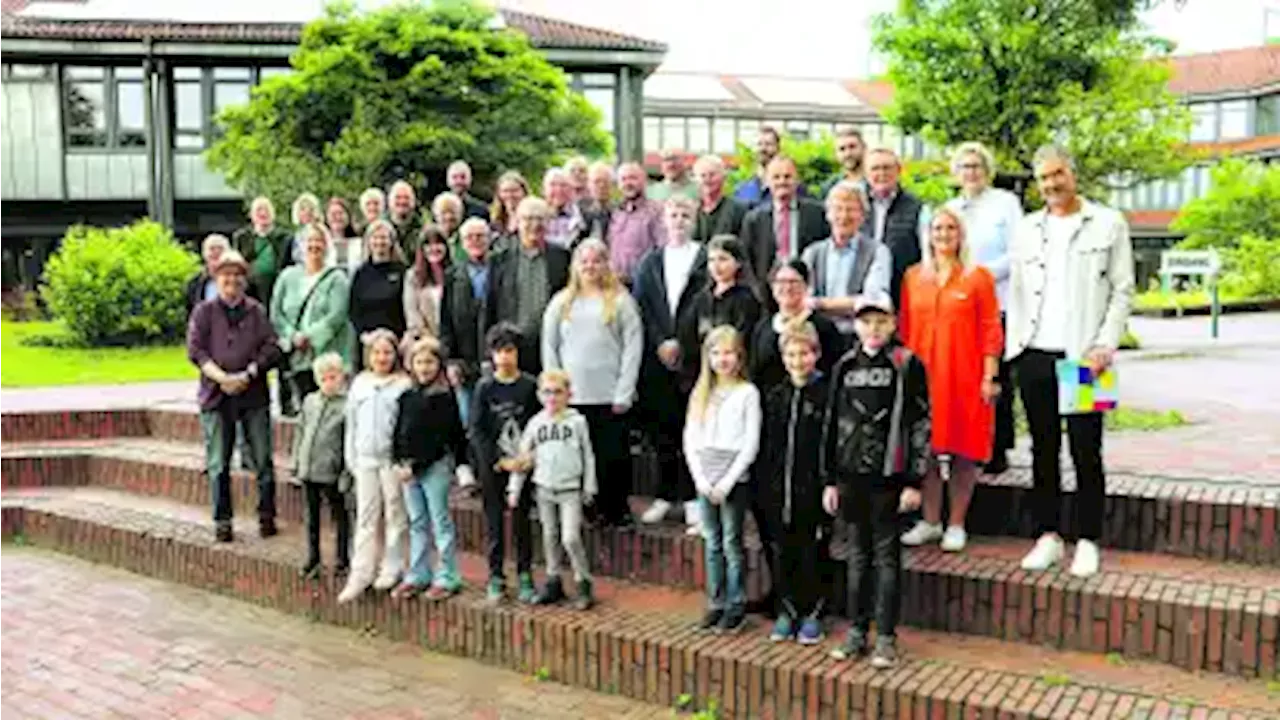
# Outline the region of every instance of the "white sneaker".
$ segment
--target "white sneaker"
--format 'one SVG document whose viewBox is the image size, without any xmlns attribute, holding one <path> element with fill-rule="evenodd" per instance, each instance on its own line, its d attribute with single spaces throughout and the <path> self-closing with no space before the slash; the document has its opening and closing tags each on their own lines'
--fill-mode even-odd
<svg viewBox="0 0 1280 720">
<path fill-rule="evenodd" d="M 368 588 L 368 584 L 359 582 L 348 582 L 338 596 L 336 601 L 340 604 L 345 604 L 353 601 L 360 597 Z"/>
<path fill-rule="evenodd" d="M 1076 545 L 1072 563 L 1069 571 L 1072 576 L 1083 578 L 1091 577 L 1099 572 L 1100 566 L 1100 551 L 1094 542 L 1087 540 L 1079 540 Z"/>
<path fill-rule="evenodd" d="M 373 583 L 373 589 L 380 591 L 386 591 L 395 587 L 399 582 L 400 578 L 396 575 L 380 575 Z"/>
<path fill-rule="evenodd" d="M 901 536 L 901 543 L 906 546 L 918 546 L 937 541 L 943 537 L 943 529 L 941 524 L 933 524 L 920 520 L 908 531 Z"/>
<path fill-rule="evenodd" d="M 702 534 L 702 528 L 700 507 L 697 501 L 684 502 L 685 520 L 687 524 L 686 535 L 700 537 Z"/>
<path fill-rule="evenodd" d="M 952 525 L 947 527 L 941 541 L 941 549 L 945 552 L 959 552 L 963 550 L 967 543 L 967 534 L 965 530 L 962 526 L 956 526 Z"/>
<path fill-rule="evenodd" d="M 1061 560 L 1064 554 L 1064 543 L 1059 537 L 1050 535 L 1043 535 L 1037 541 L 1033 549 L 1022 559 L 1021 568 L 1030 571 L 1044 571 Z"/>
<path fill-rule="evenodd" d="M 671 508 L 671 503 L 665 500 L 660 499 L 656 499 L 653 503 L 641 516 L 641 522 L 647 524 L 654 524 L 662 522 L 666 517 Z"/>
</svg>

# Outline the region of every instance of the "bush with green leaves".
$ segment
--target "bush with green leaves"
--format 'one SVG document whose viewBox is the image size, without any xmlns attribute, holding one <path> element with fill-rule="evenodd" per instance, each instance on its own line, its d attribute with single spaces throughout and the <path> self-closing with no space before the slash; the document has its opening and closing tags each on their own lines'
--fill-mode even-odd
<svg viewBox="0 0 1280 720">
<path fill-rule="evenodd" d="M 54 318 L 63 323 L 79 343 L 92 346 L 126 345 L 176 339 L 185 329 L 185 284 L 200 269 L 197 257 L 177 242 L 168 228 L 145 219 L 126 227 L 109 229 L 77 225 L 69 229 L 60 246 L 46 264 L 41 294 Z"/>
<path fill-rule="evenodd" d="M 1224 266 L 1225 271 L 1221 281 L 1223 290 L 1232 294 L 1249 298 L 1280 297 L 1280 237 L 1267 239 L 1251 235 L 1243 235 L 1234 248 L 1225 251 Z"/>
</svg>

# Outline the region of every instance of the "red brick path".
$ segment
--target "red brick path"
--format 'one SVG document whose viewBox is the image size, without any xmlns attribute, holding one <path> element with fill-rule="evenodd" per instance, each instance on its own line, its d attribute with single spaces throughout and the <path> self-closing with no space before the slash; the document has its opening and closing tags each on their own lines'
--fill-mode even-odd
<svg viewBox="0 0 1280 720">
<path fill-rule="evenodd" d="M 567 718 L 668 718 L 671 711 L 619 697 L 580 690 L 452 657 L 423 652 L 411 646 L 314 623 L 192 589 L 148 579 L 41 550 L 6 547 L 2 574 L 3 716 L 16 719 L 127 718 L 307 718 L 508 718 L 560 720 Z"/>
</svg>

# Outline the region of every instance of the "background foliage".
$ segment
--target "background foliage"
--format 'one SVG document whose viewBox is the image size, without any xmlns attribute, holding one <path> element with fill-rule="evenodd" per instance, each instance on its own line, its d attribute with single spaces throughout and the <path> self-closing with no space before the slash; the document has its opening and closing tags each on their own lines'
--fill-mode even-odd
<svg viewBox="0 0 1280 720">
<path fill-rule="evenodd" d="M 1210 188 L 1205 194 L 1185 204 L 1171 224 L 1171 228 L 1187 235 L 1179 246 L 1186 249 L 1219 248 L 1233 248 L 1246 236 L 1280 240 L 1280 164 L 1267 164 L 1254 160 L 1231 158 L 1223 161 L 1210 170 Z"/>
<path fill-rule="evenodd" d="M 492 27 L 492 12 L 467 2 L 443 0 L 426 6 L 405 3 L 361 14 L 350 5 L 330 5 L 324 17 L 306 26 L 289 75 L 272 78 L 255 89 L 248 104 L 227 109 L 220 117 L 225 134 L 208 152 L 208 163 L 248 197 L 265 194 L 286 208 L 300 192 L 355 197 L 368 186 L 384 187 L 404 177 L 417 186 L 421 201 L 443 190 L 444 170 L 455 159 L 466 158 L 474 170 L 476 187 L 487 187 L 503 169 L 516 169 L 533 178 L 570 151 L 594 155 L 608 150 L 609 138 L 600 128 L 600 113 L 567 85 L 564 72 L 549 63 L 520 32 Z"/>
<path fill-rule="evenodd" d="M 95 346 L 140 344 L 181 337 L 186 327 L 185 284 L 199 269 L 198 258 L 176 241 L 169 229 L 155 222 L 144 220 L 123 228 L 107 229 L 73 225 L 45 266 L 41 295 L 52 315 L 64 324 L 76 344 Z"/>
</svg>

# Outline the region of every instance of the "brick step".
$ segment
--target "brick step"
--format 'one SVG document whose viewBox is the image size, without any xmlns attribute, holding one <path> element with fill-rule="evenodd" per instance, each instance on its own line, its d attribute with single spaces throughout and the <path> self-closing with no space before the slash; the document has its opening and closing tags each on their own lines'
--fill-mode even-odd
<svg viewBox="0 0 1280 720">
<path fill-rule="evenodd" d="M 1063 568 L 1040 574 L 1023 572 L 1018 563 L 1030 545 L 1022 540 L 975 537 L 966 553 L 946 554 L 934 547 L 913 549 L 905 555 L 903 622 L 913 626 L 1063 648 L 1152 659 L 1195 671 L 1205 670 L 1249 677 L 1269 677 L 1275 672 L 1280 616 L 1280 569 L 1111 550 L 1105 553 L 1103 574 L 1085 581 L 1070 577 Z M 173 499 L 188 504 L 193 517 L 207 517 L 208 490 L 189 446 L 150 443 L 30 455 L 6 453 L 4 475 L 11 487 L 72 482 Z M 702 543 L 674 526 L 645 526 L 632 531 L 589 529 L 586 541 L 599 575 L 687 589 L 699 589 L 704 583 Z M 483 552 L 485 540 L 483 511 L 478 500 L 456 494 L 453 509 L 462 551 Z M 748 595 L 761 599 L 769 585 L 760 545 L 749 526 L 747 537 Z M 276 496 L 283 522 L 301 523 L 301 492 L 287 483 Z M 833 611 L 844 610 L 845 567 L 836 561 L 827 567 Z M 252 508 L 251 477 L 239 475 L 235 484 L 236 506 Z M 151 452 L 152 460 L 135 459 L 140 452 Z M 839 541 L 832 554 L 842 557 Z"/>
<path fill-rule="evenodd" d="M 1110 477 L 1102 543 L 1104 547 L 1280 567 L 1280 487 L 1260 487 L 1219 483 L 1211 485 L 1149 477 L 1114 475 Z M 972 534 L 1031 538 L 1036 536 L 1030 511 L 1030 479 L 1021 477 L 1021 471 L 1012 471 L 996 478 L 983 478 L 977 486 L 967 525 Z M 171 462 L 198 469 L 203 467 L 203 449 L 193 441 L 175 441 L 153 436 L 137 436 L 37 442 L 5 442 L 5 454 L 62 453 L 91 449 L 94 455 L 124 459 Z M 198 426 L 195 415 L 187 413 L 150 411 L 149 428 L 185 437 L 192 425 Z M 1075 493 L 1063 493 L 1064 518 L 1070 518 Z M 277 458 L 278 478 L 286 479 L 287 457 L 282 454 Z M 277 423 L 278 434 L 288 435 L 290 423 Z M 116 419 L 112 427 L 130 429 L 127 421 Z M 652 465 L 647 455 L 637 459 L 637 465 Z"/>
<path fill-rule="evenodd" d="M 734 636 L 706 635 L 693 628 L 703 600 L 698 593 L 600 579 L 598 609 L 582 614 L 563 608 L 487 607 L 479 590 L 485 572 L 480 558 L 464 553 L 460 563 L 469 588 L 452 600 L 434 605 L 418 599 L 398 605 L 379 593 L 342 608 L 333 603 L 338 586 L 331 577 L 308 583 L 296 575 L 303 547 L 296 527 L 284 527 L 282 536 L 265 542 L 255 537 L 251 520 L 241 519 L 236 543 L 213 544 L 211 523 L 201 509 L 176 501 L 90 487 L 11 489 L 2 500 L 3 536 L 10 541 L 45 547 L 322 621 L 384 636 L 597 691 L 618 693 L 658 705 L 673 706 L 684 696 L 697 708 L 716 704 L 724 717 L 890 718 L 898 717 L 1067 718 L 1201 717 L 1242 719 L 1274 717 L 1277 700 L 1264 683 L 1220 676 L 1195 675 L 1155 663 L 1117 660 L 1103 664 L 1087 654 L 924 631 L 903 630 L 899 639 L 905 659 L 892 671 L 875 671 L 866 663 L 836 662 L 825 655 L 836 639 L 814 648 L 768 642 L 764 620 L 755 617 L 749 630 Z"/>
</svg>

